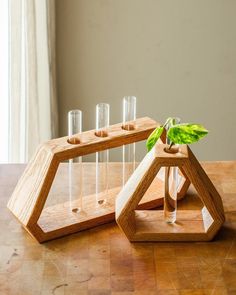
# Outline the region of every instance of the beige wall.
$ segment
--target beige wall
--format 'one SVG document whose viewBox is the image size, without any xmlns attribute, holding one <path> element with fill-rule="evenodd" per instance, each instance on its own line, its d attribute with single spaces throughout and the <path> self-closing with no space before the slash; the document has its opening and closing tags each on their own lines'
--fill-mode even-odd
<svg viewBox="0 0 236 295">
<path fill-rule="evenodd" d="M 111 106 L 111 123 L 121 122 L 121 100 L 124 95 L 136 95 L 138 100 L 138 117 L 147 115 L 161 121 L 170 116 L 179 116 L 183 121 L 198 122 L 204 124 L 210 131 L 209 137 L 194 145 L 194 150 L 201 159 L 218 160 L 236 159 L 236 138 L 235 134 L 236 102 L 236 0 L 97 0 L 57 0 L 57 63 L 58 85 L 60 117 L 60 134 L 65 136 L 67 125 L 66 116 L 69 109 L 78 108 L 84 111 L 84 129 L 90 129 L 94 127 L 95 120 L 94 116 L 96 102 L 108 102 Z M 140 155 L 144 152 L 139 149 Z"/>
</svg>

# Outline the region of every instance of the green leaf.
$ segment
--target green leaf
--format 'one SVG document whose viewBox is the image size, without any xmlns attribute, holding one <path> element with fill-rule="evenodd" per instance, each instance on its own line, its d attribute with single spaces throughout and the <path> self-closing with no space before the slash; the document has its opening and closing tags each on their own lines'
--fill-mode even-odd
<svg viewBox="0 0 236 295">
<path fill-rule="evenodd" d="M 151 150 L 158 140 L 162 134 L 164 129 L 164 128 L 162 125 L 161 127 L 157 127 L 151 134 L 148 138 L 146 142 L 146 145 L 148 152 Z"/>
<path fill-rule="evenodd" d="M 190 124 L 186 123 L 188 124 L 179 124 L 170 128 L 167 133 L 167 136 L 173 143 L 178 144 L 190 144 L 198 141 L 202 138 L 208 134 L 208 130 L 205 129 L 202 125 L 196 124 Z"/>
</svg>

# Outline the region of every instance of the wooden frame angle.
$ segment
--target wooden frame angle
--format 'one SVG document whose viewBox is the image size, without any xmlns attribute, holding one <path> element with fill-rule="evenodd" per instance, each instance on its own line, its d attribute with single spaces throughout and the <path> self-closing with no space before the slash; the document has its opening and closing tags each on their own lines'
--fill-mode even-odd
<svg viewBox="0 0 236 295">
<path fill-rule="evenodd" d="M 158 123 L 147 117 L 137 119 L 134 123 L 136 129 L 128 131 L 124 129 L 121 123 L 109 127 L 107 137 L 97 137 L 94 130 L 87 131 L 80 134 L 75 135 L 74 144 L 69 143 L 69 137 L 64 137 L 48 141 L 40 146 L 31 160 L 28 164 L 15 189 L 9 201 L 7 206 L 24 227 L 37 241 L 42 242 L 57 238 L 115 220 L 115 198 L 121 188 L 109 191 L 109 206 L 99 209 L 95 208 L 94 204 L 96 199 L 94 194 L 86 197 L 88 211 L 86 216 L 79 216 L 72 213 L 68 208 L 68 203 L 58 204 L 55 206 L 44 208 L 47 198 L 60 163 L 73 158 L 124 145 L 140 141 L 145 140 L 156 127 Z M 163 200 L 162 196 L 158 197 L 150 195 L 139 205 L 144 209 L 151 208 L 162 205 Z M 184 195 L 186 190 L 184 185 L 181 194 Z M 160 186 L 160 182 L 157 181 L 156 187 Z"/>
<path fill-rule="evenodd" d="M 192 152 L 189 147 L 185 145 L 181 146 L 178 153 L 172 154 L 165 152 L 166 144 L 157 144 L 145 157 L 121 191 L 116 200 L 116 221 L 127 237 L 131 241 L 209 241 L 214 237 L 224 222 L 225 218 L 222 201 L 220 196 L 213 184 Z M 203 204 L 202 210 L 177 210 L 177 222 L 173 224 L 169 224 L 164 221 L 163 211 L 157 210 L 138 210 L 137 206 L 161 167 L 167 167 L 170 166 L 177 166 L 191 183 L 193 184 Z"/>
<path fill-rule="evenodd" d="M 147 139 L 150 134 L 159 124 L 148 117 L 136 119 L 134 130 L 129 131 L 124 129 L 121 123 L 113 125 L 108 128 L 108 137 L 97 137 L 94 130 L 90 130 L 74 136 L 74 140 L 69 141 L 69 137 L 64 137 L 48 141 L 40 146 L 37 150 L 34 156 L 28 164 L 15 189 L 7 205 L 9 209 L 29 233 L 39 242 L 43 242 L 57 238 L 112 221 L 115 219 L 115 199 L 121 187 L 108 191 L 109 205 L 95 212 L 95 195 L 86 196 L 87 208 L 86 216 L 75 214 L 69 210 L 68 202 L 45 208 L 44 207 L 53 182 L 60 163 L 76 157 L 82 156 L 100 151 L 117 147 Z M 140 208 L 145 209 L 153 208 L 163 204 L 163 196 L 150 194 L 140 203 Z M 181 191 L 179 193 L 179 198 L 184 196 L 188 188 L 189 183 L 187 178 L 183 183 Z M 159 186 L 164 184 L 157 180 L 155 186 L 157 191 Z M 161 138 L 165 142 L 165 135 Z"/>
</svg>

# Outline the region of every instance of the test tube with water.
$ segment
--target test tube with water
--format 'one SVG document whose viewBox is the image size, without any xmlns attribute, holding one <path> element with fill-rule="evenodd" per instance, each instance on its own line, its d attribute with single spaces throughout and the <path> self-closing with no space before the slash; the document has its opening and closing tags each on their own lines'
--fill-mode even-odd
<svg viewBox="0 0 236 295">
<path fill-rule="evenodd" d="M 178 167 L 174 166 L 172 167 L 165 167 L 165 187 L 164 208 L 164 218 L 167 223 L 173 223 L 176 221 L 177 209 L 177 196 L 180 176 L 179 175 Z M 168 130 L 171 126 L 181 123 L 179 118 L 173 118 L 171 123 L 167 124 L 166 128 L 167 132 Z M 171 143 L 169 139 L 167 137 L 167 141 L 166 143 L 170 145 Z"/>
<path fill-rule="evenodd" d="M 82 157 L 77 157 L 69 160 L 69 172 L 68 170 L 69 178 L 69 209 L 74 213 L 78 213 L 82 211 L 82 192 L 83 194 L 82 185 Z M 72 110 L 68 112 L 68 135 L 69 137 L 68 142 L 71 144 L 79 144 L 81 140 L 80 135 L 82 132 L 82 112 L 79 110 Z"/>
<path fill-rule="evenodd" d="M 108 170 L 109 154 L 109 150 L 103 150 L 105 151 L 96 152 L 96 201 L 97 205 L 103 205 L 107 202 L 106 198 L 108 191 Z M 108 131 L 110 116 L 110 108 L 109 104 L 105 103 L 100 103 L 96 105 L 96 136 L 101 137 L 107 137 L 108 135 Z"/>
<path fill-rule="evenodd" d="M 123 124 L 122 128 L 128 131 L 133 130 L 135 129 L 136 111 L 136 97 L 134 96 L 125 96 L 123 99 Z M 123 145 L 123 187 L 135 169 L 135 143 L 132 143 L 127 145 Z"/>
</svg>

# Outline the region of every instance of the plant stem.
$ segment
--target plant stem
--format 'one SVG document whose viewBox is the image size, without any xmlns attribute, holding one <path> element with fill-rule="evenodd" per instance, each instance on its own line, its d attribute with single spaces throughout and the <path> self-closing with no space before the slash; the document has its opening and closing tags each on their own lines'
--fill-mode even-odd
<svg viewBox="0 0 236 295">
<path fill-rule="evenodd" d="M 171 142 L 168 148 L 170 151 L 171 148 L 174 144 L 174 142 Z"/>
</svg>

